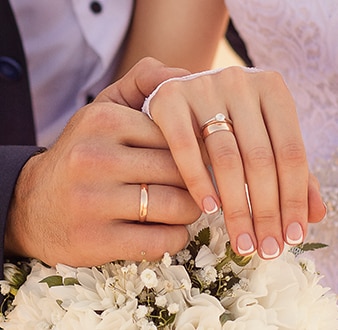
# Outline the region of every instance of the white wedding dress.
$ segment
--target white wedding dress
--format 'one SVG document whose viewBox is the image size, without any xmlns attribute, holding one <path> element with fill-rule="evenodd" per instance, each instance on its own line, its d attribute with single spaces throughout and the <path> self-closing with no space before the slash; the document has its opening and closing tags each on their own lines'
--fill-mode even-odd
<svg viewBox="0 0 338 330">
<path fill-rule="evenodd" d="M 326 243 L 330 247 L 313 252 L 318 271 L 325 276 L 322 283 L 331 287 L 336 293 L 338 290 L 338 150 L 338 0 L 224 0 L 235 25 L 247 47 L 249 55 L 256 67 L 264 69 L 279 71 L 283 76 L 296 101 L 297 109 L 306 146 L 311 169 L 320 181 L 324 200 L 328 208 L 326 219 L 321 224 L 311 225 L 306 240 Z"/>
</svg>

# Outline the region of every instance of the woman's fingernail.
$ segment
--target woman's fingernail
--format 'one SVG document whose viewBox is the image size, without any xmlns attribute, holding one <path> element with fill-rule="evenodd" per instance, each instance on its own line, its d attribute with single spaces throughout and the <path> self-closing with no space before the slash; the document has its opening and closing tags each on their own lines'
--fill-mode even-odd
<svg viewBox="0 0 338 330">
<path fill-rule="evenodd" d="M 326 218 L 328 210 L 327 204 L 324 202 L 323 201 L 323 205 L 325 209 L 325 214 L 322 220 L 324 220 Z"/>
<path fill-rule="evenodd" d="M 294 223 L 289 224 L 286 231 L 286 241 L 288 244 L 293 245 L 299 244 L 303 242 L 303 230 L 301 226 L 298 222 L 292 222 Z"/>
<path fill-rule="evenodd" d="M 208 196 L 203 199 L 203 208 L 205 213 L 207 214 L 211 214 L 215 213 L 218 209 L 218 206 L 213 197 L 209 196 Z"/>
<path fill-rule="evenodd" d="M 238 252 L 242 255 L 249 254 L 253 252 L 254 252 L 254 245 L 252 240 L 249 234 L 245 233 L 242 234 L 237 237 L 237 246 Z"/>
<path fill-rule="evenodd" d="M 261 248 L 262 255 L 264 259 L 269 259 L 276 258 L 280 253 L 280 249 L 278 243 L 275 238 L 269 236 L 265 238 L 262 243 Z"/>
</svg>

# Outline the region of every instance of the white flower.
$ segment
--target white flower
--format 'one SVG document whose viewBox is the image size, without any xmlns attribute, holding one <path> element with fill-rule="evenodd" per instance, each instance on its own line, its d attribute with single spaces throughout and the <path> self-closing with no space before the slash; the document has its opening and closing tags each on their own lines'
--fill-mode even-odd
<svg viewBox="0 0 338 330">
<path fill-rule="evenodd" d="M 176 303 L 171 303 L 168 307 L 168 311 L 170 314 L 174 314 L 178 313 L 179 309 L 179 305 Z"/>
<path fill-rule="evenodd" d="M 101 315 L 102 320 L 95 328 L 95 330 L 120 329 L 118 330 L 134 330 L 139 329 L 134 322 L 133 318 L 133 314 L 137 307 L 138 301 L 135 299 L 127 302 L 126 305 L 117 309 L 113 308 L 108 309 L 104 311 Z M 68 330 L 68 328 L 64 329 Z"/>
<path fill-rule="evenodd" d="M 153 322 L 150 322 L 145 319 L 143 319 L 139 321 L 138 320 L 137 324 L 139 328 L 139 329 L 144 330 L 157 330 L 157 328 L 154 324 Z"/>
<path fill-rule="evenodd" d="M 162 263 L 167 267 L 169 267 L 171 265 L 172 261 L 172 259 L 168 252 L 167 252 L 165 253 L 164 254 L 164 255 L 162 259 Z"/>
<path fill-rule="evenodd" d="M 235 290 L 236 302 L 228 307 L 236 318 L 235 323 L 249 324 L 254 320 L 261 322 L 260 328 L 277 325 L 281 328 L 290 329 L 335 329 L 337 326 L 337 321 L 331 316 L 337 315 L 336 296 L 327 294 L 328 289 L 321 287 L 318 283 L 319 278 L 316 274 L 312 274 L 313 278 L 309 279 L 303 272 L 293 254 L 285 251 L 282 256 L 274 260 L 264 261 L 257 256 L 253 259 L 252 264 L 249 268 L 254 265 L 255 270 L 248 273 L 248 291 Z"/>
<path fill-rule="evenodd" d="M 156 287 L 158 284 L 158 280 L 156 274 L 153 270 L 149 269 L 145 269 L 141 274 L 141 279 L 144 285 L 149 289 Z"/>
<path fill-rule="evenodd" d="M 178 263 L 182 265 L 184 264 L 191 259 L 192 256 L 191 255 L 189 250 L 188 249 L 184 249 L 180 251 L 176 254 L 176 259 Z"/>
<path fill-rule="evenodd" d="M 121 267 L 121 269 L 122 273 L 126 274 L 130 276 L 134 276 L 137 275 L 137 267 L 135 263 L 134 263 L 127 265 L 123 267 Z"/>
<path fill-rule="evenodd" d="M 174 286 L 173 283 L 167 280 L 166 279 L 163 283 L 164 285 L 164 289 L 168 294 L 168 292 L 172 292 L 174 290 Z"/>
<path fill-rule="evenodd" d="M 208 266 L 213 266 L 215 265 L 217 261 L 217 257 L 210 249 L 210 248 L 205 245 L 203 245 L 199 251 L 195 259 L 196 267 L 201 268 Z"/>
<path fill-rule="evenodd" d="M 147 315 L 148 311 L 148 307 L 147 307 L 143 305 L 139 305 L 136 310 L 135 313 L 135 317 L 138 319 L 146 318 L 144 317 Z"/>
<path fill-rule="evenodd" d="M 9 282 L 5 280 L 1 280 L 0 283 L 1 290 L 1 294 L 5 296 L 9 293 L 11 288 Z"/>
<path fill-rule="evenodd" d="M 314 274 L 316 273 L 316 269 L 315 265 L 313 261 L 309 259 L 299 258 L 298 261 L 301 266 L 308 272 L 312 274 Z"/>
<path fill-rule="evenodd" d="M 158 295 L 160 296 L 156 296 L 155 301 L 156 306 L 163 308 L 166 306 L 167 302 L 167 298 L 163 295 Z"/>
<path fill-rule="evenodd" d="M 11 285 L 17 288 L 25 281 L 25 272 L 23 271 L 17 266 L 13 264 L 9 263 L 5 263 L 3 273 L 4 271 L 4 279 L 8 281 L 10 285 Z"/>
<path fill-rule="evenodd" d="M 214 267 L 210 266 L 205 266 L 207 267 L 204 267 L 201 273 L 202 278 L 205 283 L 209 285 L 214 282 L 216 281 L 217 277 L 217 271 Z"/>
<path fill-rule="evenodd" d="M 200 294 L 193 297 L 188 297 L 190 307 L 184 310 L 179 316 L 175 324 L 175 329 L 179 330 L 190 329 L 206 329 L 221 330 L 222 328 L 219 319 L 220 315 L 224 312 L 224 309 L 216 298 L 206 294 Z"/>
<path fill-rule="evenodd" d="M 56 268 L 45 267 L 37 261 L 23 286 L 19 289 L 14 301 L 15 308 L 4 319 L 0 320 L 0 326 L 6 330 L 23 329 L 27 330 L 46 329 L 62 330 L 66 329 L 97 330 L 115 329 L 126 330 L 156 330 L 155 320 L 159 309 L 167 309 L 169 315 L 175 315 L 173 323 L 164 328 L 181 330 L 200 329 L 226 330 L 277 329 L 319 329 L 327 330 L 338 329 L 336 297 L 318 284 L 320 279 L 311 261 L 295 259 L 291 253 L 285 252 L 277 260 L 265 261 L 255 255 L 247 266 L 241 267 L 232 262 L 226 265 L 228 271 L 239 274 L 238 283 L 224 291 L 221 302 L 211 295 L 208 285 L 226 284 L 225 280 L 233 278 L 230 272 L 218 281 L 215 266 L 224 255 L 228 238 L 225 229 L 223 217 L 219 214 L 215 216 L 203 216 L 188 228 L 192 238 L 196 236 L 200 230 L 206 227 L 210 228 L 210 244 L 192 247 L 197 249 L 197 258 L 186 267 L 192 267 L 194 274 L 191 279 L 185 265 L 192 257 L 188 249 L 183 250 L 174 257 L 180 265 L 171 264 L 172 258 L 166 253 L 161 262 L 114 262 L 95 268 L 74 268 L 58 264 Z M 54 275 L 62 277 L 60 283 L 69 284 L 65 279 L 70 278 L 75 280 L 73 285 L 61 285 L 48 287 L 47 283 L 40 283 L 41 279 Z M 8 264 L 7 275 L 12 278 L 18 273 L 18 269 Z M 228 321 L 222 326 L 219 320 L 220 316 L 228 313 L 234 320 Z M 0 281 L 2 293 L 8 292 L 8 282 Z M 192 286 L 201 281 L 202 289 L 210 294 L 202 293 L 198 287 Z"/>
</svg>

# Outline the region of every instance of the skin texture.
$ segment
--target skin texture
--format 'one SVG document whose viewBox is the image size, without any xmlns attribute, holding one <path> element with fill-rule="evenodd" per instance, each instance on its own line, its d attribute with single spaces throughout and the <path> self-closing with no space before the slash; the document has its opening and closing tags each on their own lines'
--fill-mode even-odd
<svg viewBox="0 0 338 330">
<path fill-rule="evenodd" d="M 294 102 L 281 76 L 274 72 L 247 72 L 237 67 L 232 67 L 218 73 L 184 81 L 172 81 L 163 85 L 150 103 L 151 115 L 162 131 L 169 145 L 176 163 L 187 187 L 202 210 L 205 206 L 205 197 L 212 198 L 218 206 L 222 206 L 233 249 L 238 253 L 249 254 L 252 250 L 248 251 L 248 237 L 252 242 L 252 247 L 257 250 L 261 257 L 268 259 L 278 256 L 284 248 L 284 241 L 292 245 L 301 242 L 305 238 L 308 220 L 315 223 L 324 217 L 325 210 L 315 183 L 308 171 L 305 151 L 298 123 Z M 207 137 L 203 143 L 199 129 L 203 124 L 220 112 L 224 114 L 233 121 L 234 134 L 227 131 L 216 132 Z M 205 166 L 207 162 L 211 163 L 217 184 L 217 193 Z M 247 202 L 245 183 L 248 184 L 252 215 Z M 201 151 L 201 145 L 209 157 L 209 162 Z"/>
<path fill-rule="evenodd" d="M 31 158 L 24 167 L 18 180 L 7 225 L 5 244 L 7 254 L 35 257 L 50 265 L 63 263 L 74 266 L 98 265 L 115 259 L 150 260 L 158 259 L 167 251 L 172 254 L 183 248 L 188 238 L 185 225 L 197 219 L 203 209 L 203 198 L 212 196 L 219 207 L 222 203 L 227 225 L 234 250 L 238 250 L 237 242 L 240 234 L 249 234 L 260 254 L 263 240 L 267 237 L 274 237 L 282 251 L 287 225 L 297 220 L 305 233 L 308 216 L 311 222 L 320 221 L 325 212 L 315 179 L 309 180 L 305 155 L 292 99 L 280 76 L 275 73 L 246 73 L 238 68 L 229 69 L 217 74 L 185 82 L 166 83 L 150 103 L 155 123 L 139 110 L 145 97 L 162 81 L 171 77 L 186 75 L 186 70 L 170 68 L 153 59 L 147 58 L 138 63 L 124 78 L 104 90 L 93 103 L 81 109 L 75 114 L 54 146 L 44 153 Z M 236 136 L 228 132 L 220 132 L 210 135 L 203 144 L 200 138 L 198 126 L 221 110 L 233 119 Z M 149 209 L 146 223 L 138 223 L 140 184 L 145 182 L 149 184 Z M 219 192 L 218 197 L 206 168 L 209 159 L 214 168 Z M 245 177 L 248 182 L 253 211 L 253 221 L 250 216 L 244 190 Z M 202 157 L 200 146 L 209 156 Z M 195 97 L 203 89 L 203 97 Z M 284 130 L 286 123 L 290 129 Z"/>
<path fill-rule="evenodd" d="M 160 258 L 165 251 L 174 253 L 183 248 L 189 238 L 184 225 L 190 223 L 198 218 L 201 212 L 187 191 L 159 128 L 144 114 L 135 110 L 140 108 L 145 96 L 149 94 L 161 81 L 173 76 L 186 74 L 186 70 L 166 68 L 163 64 L 151 59 L 144 60 L 122 79 L 102 92 L 93 103 L 79 110 L 70 121 L 55 145 L 44 153 L 31 158 L 24 167 L 18 180 L 8 220 L 5 240 L 6 254 L 35 257 L 50 265 L 54 265 L 59 262 L 75 266 L 86 266 L 97 265 L 116 259 L 140 260 L 146 258 L 150 260 Z M 141 225 L 138 221 L 140 186 L 145 181 L 149 186 L 149 210 L 146 224 Z"/>
<path fill-rule="evenodd" d="M 223 0 L 215 0 L 211 1 L 199 0 L 170 1 L 162 0 L 155 1 L 147 0 L 136 0 L 135 5 L 134 14 L 128 38 L 126 44 L 126 48 L 119 69 L 118 77 L 120 77 L 142 58 L 149 56 L 153 57 L 170 66 L 185 68 L 192 72 L 196 72 L 209 69 L 212 64 L 219 41 L 224 35 L 227 19 L 228 19 Z"/>
</svg>

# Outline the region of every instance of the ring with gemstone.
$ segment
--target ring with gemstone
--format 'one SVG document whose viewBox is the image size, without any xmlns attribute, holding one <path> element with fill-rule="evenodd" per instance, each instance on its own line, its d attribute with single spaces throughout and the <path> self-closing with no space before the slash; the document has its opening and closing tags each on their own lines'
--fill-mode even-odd
<svg viewBox="0 0 338 330">
<path fill-rule="evenodd" d="M 226 117 L 223 113 L 218 113 L 212 118 L 206 121 L 201 127 L 201 135 L 203 139 L 205 139 L 210 135 L 216 132 L 221 131 L 228 131 L 232 133 L 234 132 L 233 127 L 232 121 Z"/>
</svg>

